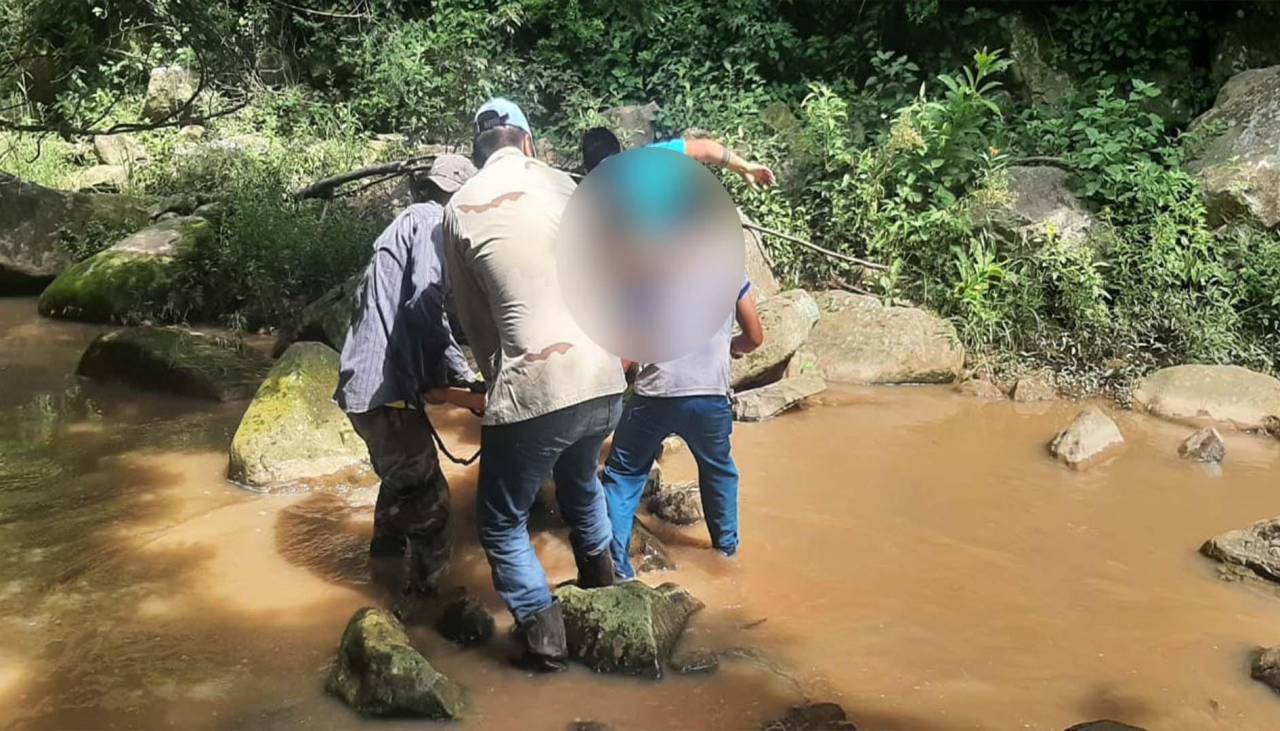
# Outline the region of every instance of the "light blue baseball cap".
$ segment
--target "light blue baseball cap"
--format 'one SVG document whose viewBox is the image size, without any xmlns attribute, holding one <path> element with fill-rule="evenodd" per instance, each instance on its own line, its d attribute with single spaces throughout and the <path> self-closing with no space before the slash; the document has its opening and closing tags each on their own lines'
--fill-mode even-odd
<svg viewBox="0 0 1280 731">
<path fill-rule="evenodd" d="M 474 120 L 475 131 L 478 133 L 500 125 L 512 126 L 520 129 L 532 137 L 532 130 L 524 114 L 518 105 L 504 97 L 494 97 L 485 102 L 476 113 Z"/>
</svg>

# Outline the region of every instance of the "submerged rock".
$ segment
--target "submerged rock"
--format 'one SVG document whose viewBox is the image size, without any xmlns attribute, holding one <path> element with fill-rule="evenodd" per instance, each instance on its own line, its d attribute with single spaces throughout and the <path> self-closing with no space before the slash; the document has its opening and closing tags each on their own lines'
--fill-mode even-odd
<svg viewBox="0 0 1280 731">
<path fill-rule="evenodd" d="M 1250 526 L 1225 532 L 1206 541 L 1200 548 L 1200 553 L 1209 558 L 1225 563 L 1248 568 L 1261 577 L 1274 582 L 1280 582 L 1280 517 L 1257 521 Z"/>
<path fill-rule="evenodd" d="M 7 294 L 37 291 L 74 263 L 66 243 L 73 239 L 83 239 L 105 233 L 135 230 L 147 223 L 146 204 L 129 196 L 109 194 L 76 193 L 49 188 L 24 181 L 0 172 L 0 290 Z"/>
<path fill-rule="evenodd" d="M 240 342 L 191 330 L 165 327 L 137 327 L 112 331 L 96 338 L 83 355 L 77 369 L 78 375 L 96 379 L 122 381 L 141 388 L 223 401 L 246 399 L 253 395 L 271 367 L 271 362 L 264 356 Z"/>
<path fill-rule="evenodd" d="M 676 569 L 677 565 L 671 557 L 665 545 L 637 518 L 634 519 L 628 554 L 632 568 L 637 574 L 650 572 Z"/>
<path fill-rule="evenodd" d="M 959 393 L 976 398 L 991 400 L 1004 400 L 1006 397 L 1003 391 L 997 386 L 989 381 L 978 378 L 970 378 L 958 384 L 954 389 Z"/>
<path fill-rule="evenodd" d="M 1251 662 L 1251 677 L 1264 683 L 1276 691 L 1280 691 L 1280 647 L 1271 647 L 1269 648 L 1258 648 L 1255 652 Z"/>
<path fill-rule="evenodd" d="M 277 339 L 274 350 L 278 355 L 295 342 L 304 341 L 322 342 L 340 352 L 343 348 L 352 317 L 356 309 L 364 272 L 361 270 L 305 307 L 301 312 L 296 326 L 282 331 Z"/>
<path fill-rule="evenodd" d="M 821 376 L 812 375 L 787 378 L 765 386 L 734 394 L 732 398 L 732 413 L 735 420 L 750 422 L 755 422 L 767 420 L 799 404 L 809 397 L 826 390 L 826 384 Z"/>
<path fill-rule="evenodd" d="M 822 314 L 805 344 L 816 356 L 818 365 L 828 382 L 856 384 L 949 383 L 958 376 L 964 362 L 964 350 L 951 323 L 922 309 L 883 305 L 877 298 L 840 291 L 827 291 L 814 295 Z"/>
<path fill-rule="evenodd" d="M 805 341 L 819 317 L 818 307 L 813 297 L 805 290 L 790 290 L 759 301 L 758 309 L 764 332 L 764 343 L 756 350 L 731 362 L 731 380 L 735 388 L 765 383 L 778 377 L 789 359 Z"/>
<path fill-rule="evenodd" d="M 1222 130 L 1187 167 L 1200 177 L 1209 222 L 1214 225 L 1240 220 L 1265 228 L 1280 228 L 1280 65 L 1244 71 L 1232 77 L 1221 89 L 1213 107 L 1194 122 L 1191 130 L 1203 130 L 1208 125 L 1220 126 Z"/>
<path fill-rule="evenodd" d="M 647 501 L 647 508 L 652 514 L 668 522 L 678 525 L 691 525 L 703 520 L 704 516 L 699 487 L 695 481 L 669 485 L 658 491 Z"/>
<path fill-rule="evenodd" d="M 1226 445 L 1219 432 L 1210 426 L 1199 430 L 1190 435 L 1179 447 L 1179 453 L 1182 457 L 1208 463 L 1219 463 L 1224 459 L 1226 451 Z"/>
<path fill-rule="evenodd" d="M 609 725 L 602 722 L 587 720 L 575 720 L 567 725 L 567 731 L 613 731 Z"/>
<path fill-rule="evenodd" d="M 1074 468 L 1079 468 L 1095 460 L 1113 448 L 1123 443 L 1124 439 L 1114 421 L 1097 407 L 1091 406 L 1082 410 L 1068 427 L 1056 435 L 1049 445 L 1049 451 L 1062 462 Z"/>
<path fill-rule="evenodd" d="M 343 634 L 336 663 L 326 685 L 327 690 L 364 715 L 386 717 L 419 717 L 444 720 L 458 718 L 463 709 L 464 694 L 461 688 L 434 668 L 412 645 L 404 628 L 397 619 L 385 610 L 367 607 L 356 612 Z"/>
<path fill-rule="evenodd" d="M 604 588 L 585 590 L 572 585 L 562 587 L 555 592 L 563 610 L 570 655 L 597 672 L 630 675 L 660 679 L 668 659 L 690 616 L 705 606 L 685 590 L 671 582 L 654 588 L 637 581 L 629 581 Z"/>
<path fill-rule="evenodd" d="M 1011 396 L 1015 402 L 1032 402 L 1057 399 L 1057 393 L 1053 386 L 1039 376 L 1029 376 L 1018 379 L 1015 383 Z"/>
<path fill-rule="evenodd" d="M 339 356 L 334 350 L 320 343 L 297 343 L 290 347 L 270 371 L 244 414 L 231 442 L 229 478 L 252 487 L 268 490 L 286 490 L 302 486 L 308 481 L 329 476 L 348 470 L 368 471 L 369 457 L 365 444 L 355 432 L 346 415 L 331 401 L 337 385 Z"/>
<path fill-rule="evenodd" d="M 463 645 L 473 645 L 486 643 L 495 633 L 495 621 L 493 617 L 480 601 L 470 594 L 464 591 L 446 603 L 436 626 L 437 631 L 448 640 Z"/>
<path fill-rule="evenodd" d="M 703 648 L 686 650 L 676 648 L 668 662 L 668 668 L 673 672 L 680 675 L 698 675 L 712 673 L 718 669 L 721 661 L 721 654 L 713 650 Z"/>
<path fill-rule="evenodd" d="M 856 731 L 856 726 L 850 722 L 844 709 L 838 703 L 822 702 L 793 707 L 781 718 L 765 723 L 762 727 L 762 731 Z"/>
<path fill-rule="evenodd" d="M 1207 365 L 1182 365 L 1159 370 L 1142 380 L 1134 391 L 1133 401 L 1155 415 L 1174 420 L 1196 420 L 1205 419 L 1226 424 L 1245 431 L 1266 431 L 1272 420 L 1280 418 L 1280 381 L 1273 377 L 1237 366 Z"/>
<path fill-rule="evenodd" d="M 38 305 L 40 313 L 45 316 L 92 322 L 121 322 L 132 319 L 145 319 L 158 315 L 166 302 L 172 280 L 176 273 L 176 261 L 181 254 L 213 239 L 213 230 L 208 222 L 199 217 L 179 217 L 156 223 L 133 234 L 65 271 L 41 294 Z"/>
<path fill-rule="evenodd" d="M 1104 719 L 1086 722 L 1074 725 L 1064 731 L 1145 731 L 1144 728 L 1116 721 Z"/>
</svg>

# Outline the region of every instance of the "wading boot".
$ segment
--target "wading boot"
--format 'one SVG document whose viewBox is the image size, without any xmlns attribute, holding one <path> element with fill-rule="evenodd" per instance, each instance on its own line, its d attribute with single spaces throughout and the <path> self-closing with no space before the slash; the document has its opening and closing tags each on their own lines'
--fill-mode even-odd
<svg viewBox="0 0 1280 731">
<path fill-rule="evenodd" d="M 610 550 L 606 548 L 595 555 L 579 559 L 575 556 L 578 569 L 578 575 L 577 584 L 579 588 L 588 589 L 612 586 L 615 582 L 614 566 Z"/>
<path fill-rule="evenodd" d="M 524 647 L 523 654 L 518 663 L 523 667 L 538 672 L 557 672 L 567 669 L 568 654 L 566 634 L 561 607 L 558 602 L 553 602 L 550 606 L 527 618 L 518 626 L 517 637 Z"/>
</svg>

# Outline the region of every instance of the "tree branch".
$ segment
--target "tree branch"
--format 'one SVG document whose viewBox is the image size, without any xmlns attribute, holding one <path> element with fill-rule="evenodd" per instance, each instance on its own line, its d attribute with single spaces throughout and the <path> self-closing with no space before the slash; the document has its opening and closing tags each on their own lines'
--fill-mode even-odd
<svg viewBox="0 0 1280 731">
<path fill-rule="evenodd" d="M 425 168 L 424 161 L 432 160 L 434 156 L 422 156 L 373 165 L 325 178 L 293 192 L 292 196 L 297 199 L 319 198 L 326 199 L 334 197 L 336 190 L 344 184 L 372 176 L 384 176 L 384 180 L 399 175 L 412 173 Z"/>
<path fill-rule="evenodd" d="M 880 271 L 889 271 L 889 266 L 851 256 L 830 250 L 794 236 L 770 229 L 751 223 L 742 223 L 743 227 L 790 241 L 829 257 L 853 263 L 868 269 Z"/>
</svg>

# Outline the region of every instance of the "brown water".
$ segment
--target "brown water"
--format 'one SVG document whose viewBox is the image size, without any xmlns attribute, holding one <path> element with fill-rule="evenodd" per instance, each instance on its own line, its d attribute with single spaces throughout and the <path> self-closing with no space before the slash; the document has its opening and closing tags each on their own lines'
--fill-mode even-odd
<svg viewBox="0 0 1280 731">
<path fill-rule="evenodd" d="M 708 604 L 686 637 L 694 645 L 734 651 L 715 676 L 650 682 L 599 677 L 579 668 L 556 677 L 531 677 L 507 666 L 505 640 L 478 651 L 453 648 L 425 629 L 414 636 L 430 658 L 471 693 L 467 729 L 562 729 L 575 718 L 605 721 L 618 729 L 751 728 L 803 699 L 839 701 L 862 729 L 1059 729 L 1083 720 L 1109 716 L 1155 729 L 1280 729 L 1280 698 L 1247 676 L 1248 651 L 1256 644 L 1280 644 L 1280 596 L 1253 586 L 1221 582 L 1194 549 L 1213 533 L 1280 513 L 1280 443 L 1229 433 L 1227 463 L 1217 472 L 1180 461 L 1175 446 L 1188 429 L 1124 412 L 1117 417 L 1130 445 L 1114 460 L 1084 473 L 1070 473 L 1045 457 L 1042 445 L 1078 407 L 978 402 L 936 388 L 843 390 L 769 424 L 739 426 L 734 440 L 742 473 L 743 550 L 734 562 L 714 557 L 700 528 L 664 531 L 682 568 L 649 580 L 678 580 Z M 364 723 L 322 692 L 324 675 L 347 617 L 372 599 L 363 580 L 368 501 L 321 495 L 274 497 L 249 494 L 224 482 L 225 449 L 243 404 L 222 407 L 75 383 L 69 372 L 96 328 L 39 320 L 31 300 L 0 300 L 0 725 L 24 728 L 122 727 L 277 728 L 318 727 L 422 728 L 424 723 Z M 460 551 L 449 581 L 469 587 L 498 612 L 470 517 L 474 470 L 450 470 Z M 538 534 L 538 549 L 555 581 L 574 573 L 564 534 Z M 437 415 L 450 442 L 469 451 L 478 437 L 469 415 Z M 687 454 L 666 463 L 674 478 L 693 476 Z"/>
</svg>

